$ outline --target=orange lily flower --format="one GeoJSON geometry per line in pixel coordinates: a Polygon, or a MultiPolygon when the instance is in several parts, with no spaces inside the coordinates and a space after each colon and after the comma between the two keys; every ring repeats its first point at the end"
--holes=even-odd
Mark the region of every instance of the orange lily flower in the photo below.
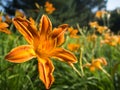
{"type": "Polygon", "coordinates": [[[108,30],[108,27],[104,26],[98,26],[97,28],[97,32],[99,32],[101,34],[107,30],[108,30]]]}
{"type": "Polygon", "coordinates": [[[2,22],[2,17],[0,17],[0,32],[5,32],[3,33],[10,34],[11,33],[8,29],[7,27],[10,25],[6,24],[8,23],[2,22]]]}
{"type": "Polygon", "coordinates": [[[99,22],[93,21],[95,22],[90,22],[89,24],[91,28],[95,28],[99,26],[98,23],[99,22]]]}
{"type": "Polygon", "coordinates": [[[120,38],[118,35],[113,35],[105,34],[104,38],[105,39],[101,40],[101,44],[109,44],[107,45],[115,46],[119,44],[120,38]]]}
{"type": "Polygon", "coordinates": [[[16,27],[21,34],[22,34],[29,44],[30,45],[25,45],[19,46],[13,49],[6,55],[5,59],[6,59],[11,62],[18,63],[22,63],[27,61],[33,58],[36,58],[37,56],[38,61],[38,65],[39,77],[45,85],[46,89],[49,89],[52,84],[53,84],[54,80],[53,74],[54,68],[54,67],[50,59],[51,57],[56,58],[57,58],[62,61],[68,62],[68,64],[76,63],[77,61],[75,56],[70,52],[64,49],[59,47],[64,41],[64,34],[68,27],[68,25],[66,24],[61,25],[53,30],[52,31],[52,26],[51,22],[47,16],[45,15],[43,15],[40,21],[40,23],[36,28],[35,22],[31,17],[30,20],[28,20],[25,18],[17,17],[13,19],[13,22],[16,27]]]}
{"type": "Polygon", "coordinates": [[[85,64],[84,66],[85,66],[89,67],[90,71],[95,71],[95,69],[99,69],[102,70],[102,68],[101,64],[106,65],[107,65],[107,60],[106,62],[105,58],[102,57],[97,59],[92,60],[92,63],[85,64]]]}
{"type": "Polygon", "coordinates": [[[74,52],[78,50],[80,47],[80,45],[79,44],[71,43],[69,44],[67,45],[69,46],[67,46],[69,50],[74,52]]]}
{"type": "Polygon", "coordinates": [[[71,38],[79,38],[79,35],[77,35],[78,31],[78,29],[74,29],[73,27],[69,27],[68,30],[69,33],[71,38]]]}
{"type": "Polygon", "coordinates": [[[53,4],[47,1],[45,4],[45,10],[48,14],[52,14],[55,10],[55,7],[54,9],[53,4]]]}
{"type": "Polygon", "coordinates": [[[101,11],[97,11],[95,15],[95,17],[99,19],[103,18],[106,13],[107,12],[103,10],[101,11]]]}

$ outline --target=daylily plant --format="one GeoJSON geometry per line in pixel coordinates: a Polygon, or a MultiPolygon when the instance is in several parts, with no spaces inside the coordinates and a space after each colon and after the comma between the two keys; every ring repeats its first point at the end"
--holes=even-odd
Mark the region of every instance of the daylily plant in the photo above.
{"type": "Polygon", "coordinates": [[[73,27],[69,27],[68,30],[69,33],[71,38],[79,38],[79,35],[77,35],[78,31],[78,29],[74,29],[73,27]]]}
{"type": "Polygon", "coordinates": [[[101,58],[94,59],[93,58],[92,63],[88,63],[83,66],[85,66],[89,67],[90,71],[95,71],[97,69],[103,70],[102,66],[101,65],[101,64],[106,65],[107,65],[107,62],[105,58],[101,57],[101,58]]]}
{"type": "Polygon", "coordinates": [[[97,21],[93,21],[95,22],[90,22],[89,24],[91,28],[95,28],[99,26],[97,21]]]}
{"type": "Polygon", "coordinates": [[[8,29],[9,25],[6,23],[2,21],[2,17],[0,15],[0,32],[5,32],[3,33],[10,34],[11,33],[8,29]]]}
{"type": "Polygon", "coordinates": [[[67,62],[68,64],[72,64],[77,62],[76,57],[70,52],[64,49],[59,47],[59,46],[63,44],[64,40],[64,34],[68,27],[68,25],[66,24],[60,25],[59,27],[52,30],[52,25],[50,19],[45,15],[44,14],[41,18],[40,22],[41,23],[36,26],[36,25],[35,21],[31,18],[28,20],[25,18],[17,17],[13,19],[13,22],[18,31],[21,33],[29,44],[27,45],[22,45],[15,48],[10,51],[5,57],[8,61],[16,63],[22,63],[27,61],[33,58],[36,58],[37,56],[38,62],[38,67],[39,77],[45,85],[46,89],[49,89],[52,84],[53,84],[54,80],[53,74],[54,68],[54,67],[50,59],[51,57],[63,61],[67,62]]]}
{"type": "Polygon", "coordinates": [[[80,47],[80,44],[79,44],[72,43],[68,44],[67,48],[71,51],[74,52],[78,51],[80,47]]]}
{"type": "Polygon", "coordinates": [[[52,3],[51,3],[47,1],[46,0],[45,6],[45,10],[48,14],[52,14],[55,10],[55,9],[52,3]]]}
{"type": "Polygon", "coordinates": [[[95,15],[96,18],[100,19],[104,17],[107,12],[103,10],[101,11],[97,11],[95,15]]]}

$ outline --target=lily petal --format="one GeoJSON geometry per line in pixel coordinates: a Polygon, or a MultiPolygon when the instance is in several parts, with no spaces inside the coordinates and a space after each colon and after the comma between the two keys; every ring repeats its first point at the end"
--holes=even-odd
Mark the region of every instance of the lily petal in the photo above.
{"type": "Polygon", "coordinates": [[[23,46],[19,46],[11,50],[5,57],[5,59],[6,59],[11,62],[18,63],[22,63],[27,61],[35,57],[36,57],[34,52],[32,46],[28,45],[21,45],[23,46]]]}
{"type": "Polygon", "coordinates": [[[68,27],[68,25],[66,24],[62,24],[64,25],[60,25],[57,29],[56,27],[51,34],[52,34],[52,38],[54,39],[57,39],[57,46],[60,46],[64,41],[64,34],[68,27]]]}
{"type": "Polygon", "coordinates": [[[45,15],[43,15],[40,21],[39,28],[40,28],[39,32],[41,37],[42,35],[42,39],[47,39],[48,37],[46,36],[48,36],[51,31],[52,33],[52,25],[50,19],[45,15]]]}
{"type": "Polygon", "coordinates": [[[30,23],[26,18],[16,17],[18,18],[14,18],[13,21],[14,24],[18,30],[25,38],[28,42],[28,43],[33,44],[33,39],[38,36],[37,33],[37,29],[36,31],[37,27],[36,29],[34,23],[33,24],[30,18],[30,23]]]}
{"type": "Polygon", "coordinates": [[[76,57],[74,56],[75,55],[70,52],[62,48],[57,48],[53,50],[51,54],[52,57],[57,58],[58,58],[62,61],[64,61],[70,63],[76,63],[77,61],[76,57]]]}
{"type": "Polygon", "coordinates": [[[52,63],[48,58],[46,59],[38,58],[38,65],[39,77],[45,85],[46,89],[49,89],[50,87],[53,83],[54,82],[54,78],[52,74],[53,74],[54,68],[53,64],[52,63]]]}
{"type": "Polygon", "coordinates": [[[0,23],[0,29],[1,29],[5,28],[9,26],[7,23],[1,22],[0,23]]]}
{"type": "Polygon", "coordinates": [[[0,29],[0,32],[3,32],[7,34],[11,34],[10,30],[9,30],[6,28],[2,29],[0,29]]]}

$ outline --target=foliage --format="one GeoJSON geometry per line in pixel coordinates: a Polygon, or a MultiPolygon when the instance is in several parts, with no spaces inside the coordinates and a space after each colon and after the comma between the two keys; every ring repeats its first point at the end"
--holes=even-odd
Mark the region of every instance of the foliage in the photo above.
{"type": "Polygon", "coordinates": [[[86,26],[91,19],[92,21],[93,16],[93,12],[91,12],[95,9],[97,10],[95,11],[105,8],[105,6],[107,2],[106,0],[96,0],[98,1],[94,0],[66,0],[68,1],[64,0],[42,0],[43,1],[35,0],[14,0],[10,3],[9,1],[5,7],[4,5],[5,10],[8,14],[13,16],[14,15],[16,10],[19,9],[21,9],[27,16],[31,16],[32,15],[33,17],[37,17],[38,16],[38,12],[36,12],[36,10],[37,8],[35,3],[39,4],[41,8],[44,8],[45,4],[46,1],[48,1],[52,3],[53,3],[53,5],[56,9],[56,11],[51,15],[50,16],[54,25],[56,26],[61,24],[64,23],[71,24],[69,25],[75,26],[75,23],[80,23],[81,25],[79,26],[84,26],[84,25],[86,26]]]}
{"type": "Polygon", "coordinates": [[[120,9],[118,9],[120,8],[116,9],[110,12],[111,13],[110,26],[111,30],[115,32],[116,34],[120,29],[119,25],[120,21],[120,9]],[[114,23],[113,24],[113,22],[114,22],[114,23]]]}

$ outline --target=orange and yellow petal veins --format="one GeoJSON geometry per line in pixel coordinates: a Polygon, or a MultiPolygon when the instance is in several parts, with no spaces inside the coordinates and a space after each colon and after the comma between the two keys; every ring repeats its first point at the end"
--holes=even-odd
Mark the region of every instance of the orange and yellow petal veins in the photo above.
{"type": "Polygon", "coordinates": [[[29,30],[29,23],[25,18],[17,17],[18,18],[14,18],[13,21],[14,24],[18,31],[24,36],[28,43],[32,44],[33,42],[33,38],[32,34],[29,30]]]}
{"type": "Polygon", "coordinates": [[[9,31],[7,27],[10,26],[8,24],[4,22],[0,22],[0,32],[3,32],[7,34],[11,34],[10,29],[9,31]]]}
{"type": "Polygon", "coordinates": [[[21,45],[23,46],[19,46],[11,50],[5,57],[5,59],[6,59],[11,62],[18,63],[22,63],[27,61],[31,59],[36,57],[36,56],[32,47],[33,46],[27,45],[21,45]]]}
{"type": "Polygon", "coordinates": [[[49,18],[45,15],[44,14],[41,18],[39,26],[39,32],[40,36],[43,36],[41,37],[43,40],[48,39],[49,34],[52,32],[52,24],[49,18]]]}
{"type": "Polygon", "coordinates": [[[57,46],[59,46],[64,43],[64,34],[68,27],[68,24],[62,24],[64,25],[60,25],[57,29],[56,27],[51,34],[52,39],[56,39],[57,41],[57,46]]]}
{"type": "Polygon", "coordinates": [[[42,81],[44,84],[47,90],[48,89],[50,88],[54,81],[53,73],[54,69],[54,67],[51,61],[47,58],[46,59],[40,58],[38,56],[38,65],[39,77],[42,81]]]}
{"type": "Polygon", "coordinates": [[[70,63],[76,63],[77,61],[77,60],[74,54],[69,51],[66,50],[62,48],[58,48],[54,49],[51,53],[51,57],[57,58],[62,61],[63,61],[70,63]]]}

